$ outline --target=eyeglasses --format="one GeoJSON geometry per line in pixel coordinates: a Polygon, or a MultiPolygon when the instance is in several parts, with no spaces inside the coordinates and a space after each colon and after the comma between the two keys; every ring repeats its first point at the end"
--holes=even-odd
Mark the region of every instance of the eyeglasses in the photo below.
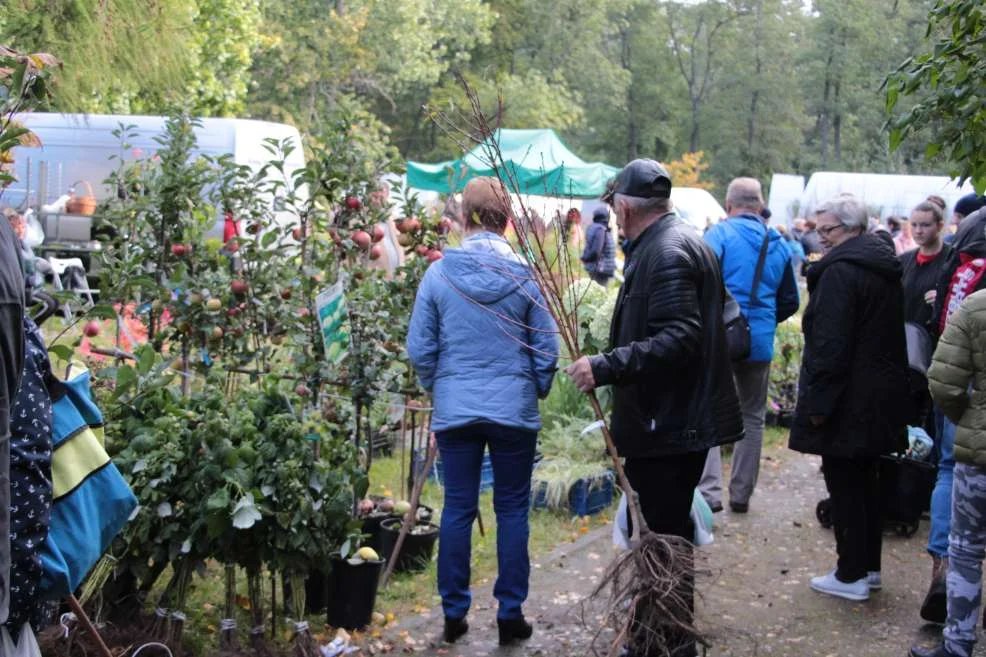
{"type": "Polygon", "coordinates": [[[842,228],[846,227],[842,224],[836,224],[836,225],[825,227],[820,226],[816,227],[816,231],[823,237],[828,238],[831,233],[836,230],[842,228]]]}

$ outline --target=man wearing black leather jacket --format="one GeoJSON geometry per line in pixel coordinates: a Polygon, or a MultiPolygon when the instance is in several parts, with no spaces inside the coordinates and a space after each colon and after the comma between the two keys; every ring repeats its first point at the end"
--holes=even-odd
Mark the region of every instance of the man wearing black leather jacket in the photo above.
{"type": "MultiPolygon", "coordinates": [[[[579,389],[586,392],[603,385],[613,385],[612,433],[619,453],[625,458],[625,472],[639,498],[645,521],[651,530],[692,541],[694,530],[690,515],[693,493],[699,482],[707,452],[711,447],[737,441],[743,437],[743,426],[728,354],[723,319],[724,287],[717,259],[697,232],[672,212],[670,176],[658,162],[639,159],[623,168],[606,200],[613,206],[621,229],[631,242],[624,268],[624,283],[619,293],[611,325],[609,350],[597,356],[581,358],[566,369],[579,389]]],[[[667,647],[671,657],[689,657],[696,654],[694,642],[682,637],[667,636],[667,647]]],[[[690,582],[681,591],[690,607],[693,594],[690,582]]]]}

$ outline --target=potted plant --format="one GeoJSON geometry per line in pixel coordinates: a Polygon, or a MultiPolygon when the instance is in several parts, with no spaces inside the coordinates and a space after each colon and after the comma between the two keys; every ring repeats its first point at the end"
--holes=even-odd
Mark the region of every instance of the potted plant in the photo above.
{"type": "Polygon", "coordinates": [[[613,496],[613,476],[606,460],[606,455],[598,447],[598,443],[585,435],[586,421],[577,417],[564,417],[541,434],[540,447],[543,457],[534,470],[532,485],[532,504],[534,508],[567,509],[574,515],[584,516],[597,513],[610,504],[613,496]]]}

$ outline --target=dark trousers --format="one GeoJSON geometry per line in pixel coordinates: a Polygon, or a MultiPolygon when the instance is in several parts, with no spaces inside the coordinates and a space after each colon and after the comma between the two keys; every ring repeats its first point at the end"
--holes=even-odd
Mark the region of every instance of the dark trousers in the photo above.
{"type": "Polygon", "coordinates": [[[436,433],[444,474],[445,499],[441,518],[437,580],[445,616],[458,619],[465,617],[471,605],[470,570],[472,527],[477,515],[483,454],[488,445],[493,473],[493,501],[496,523],[498,575],[492,592],[499,603],[497,617],[504,620],[520,618],[528,593],[530,566],[528,550],[531,479],[538,433],[491,423],[482,423],[436,433]]]}
{"type": "Polygon", "coordinates": [[[824,476],[832,504],[832,519],[835,532],[838,558],[836,577],[843,582],[853,582],[866,577],[868,571],[881,571],[882,526],[883,522],[879,475],[879,460],[875,458],[852,459],[823,456],[822,461],[824,476]]]}
{"type": "MultiPolygon", "coordinates": [[[[628,480],[639,498],[642,513],[649,529],[657,533],[681,537],[691,544],[694,538],[694,525],[690,516],[694,492],[701,478],[708,451],[649,458],[627,458],[624,466],[628,480]]],[[[690,657],[696,654],[694,641],[687,637],[668,632],[665,637],[665,643],[671,657],[690,657]]],[[[694,577],[687,577],[680,586],[677,594],[687,607],[690,623],[694,605],[694,577]]],[[[632,516],[628,523],[632,533],[632,516]]]]}

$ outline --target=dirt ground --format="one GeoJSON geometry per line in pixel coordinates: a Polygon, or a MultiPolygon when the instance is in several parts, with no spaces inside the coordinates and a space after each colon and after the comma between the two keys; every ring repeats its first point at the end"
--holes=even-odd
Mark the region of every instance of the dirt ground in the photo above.
{"type": "MultiPolygon", "coordinates": [[[[809,577],[829,571],[835,562],[833,534],[819,526],[814,516],[816,502],[826,496],[818,460],[778,448],[765,451],[759,487],[747,515],[736,515],[726,511],[716,515],[715,543],[699,550],[702,571],[698,577],[697,621],[712,641],[707,656],[744,657],[775,655],[789,657],[869,657],[904,656],[914,641],[930,645],[939,639],[940,628],[922,622],[917,613],[930,576],[930,558],[926,555],[927,520],[911,539],[886,532],[883,553],[883,591],[874,592],[868,602],[854,603],[817,594],[808,588],[809,577]]],[[[378,648],[388,651],[454,657],[583,655],[589,652],[593,618],[590,614],[587,627],[580,622],[580,602],[594,586],[613,554],[609,532],[603,529],[559,549],[535,565],[525,614],[535,625],[534,637],[524,644],[502,650],[496,645],[495,604],[489,585],[474,591],[469,633],[454,645],[440,644],[441,608],[405,620],[398,628],[388,630],[378,648]]],[[[986,649],[979,647],[976,656],[986,655],[986,649]]]]}

